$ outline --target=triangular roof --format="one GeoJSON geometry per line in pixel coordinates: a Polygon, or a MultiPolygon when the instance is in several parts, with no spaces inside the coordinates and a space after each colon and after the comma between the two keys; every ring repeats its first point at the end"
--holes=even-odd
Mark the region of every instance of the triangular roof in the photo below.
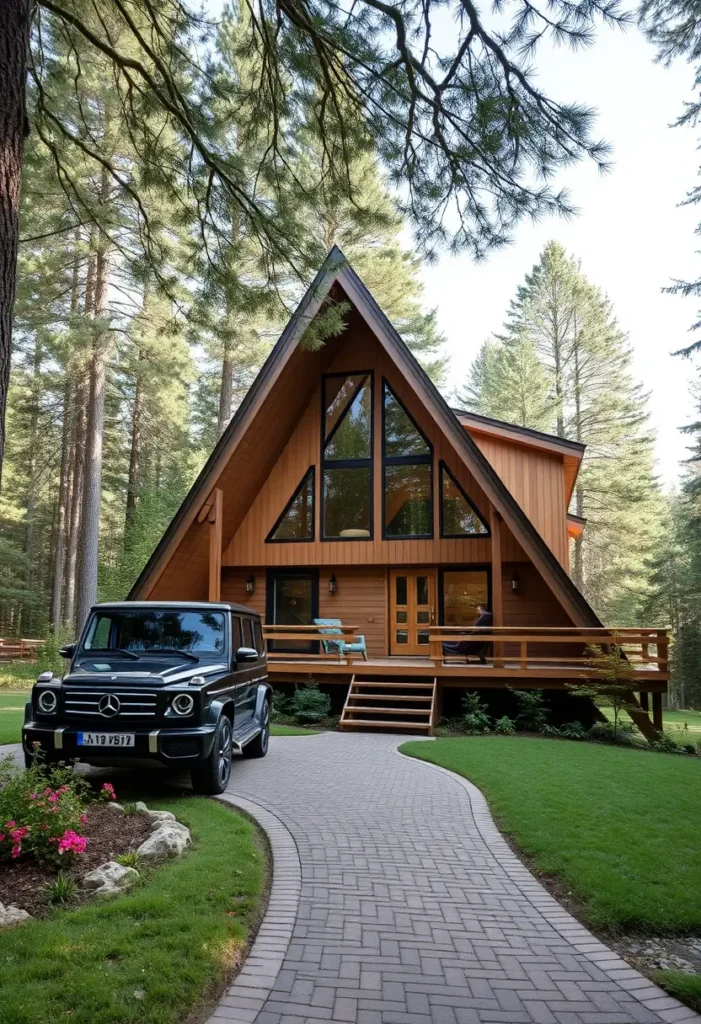
{"type": "Polygon", "coordinates": [[[251,387],[130,592],[130,598],[139,596],[160,574],[187,530],[197,519],[198,514],[229,462],[266,395],[280,377],[309,325],[334,287],[340,288],[422,400],[425,407],[452,442],[458,454],[528,556],[547,582],[576,625],[601,625],[595,613],[512,495],[411,352],[338,247],[334,245],[251,387]]]}

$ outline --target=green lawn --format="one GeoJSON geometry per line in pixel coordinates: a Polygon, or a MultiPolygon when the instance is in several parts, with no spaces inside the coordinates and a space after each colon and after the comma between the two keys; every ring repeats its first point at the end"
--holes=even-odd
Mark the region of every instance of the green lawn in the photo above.
{"type": "Polygon", "coordinates": [[[92,903],[71,911],[56,911],[51,918],[0,932],[0,966],[3,1024],[53,1024],[60,1019],[82,1024],[180,1024],[193,1008],[216,996],[245,951],[249,926],[257,920],[266,876],[266,859],[250,821],[221,804],[204,798],[156,799],[146,797],[149,806],[171,810],[192,829],[197,845],[188,855],[149,874],[132,893],[109,901],[92,903]]]}
{"type": "MultiPolygon", "coordinates": [[[[482,790],[503,832],[528,856],[536,869],[564,881],[580,905],[580,917],[594,927],[609,932],[638,930],[653,933],[701,933],[701,845],[698,840],[701,817],[701,760],[593,744],[520,737],[467,737],[403,744],[403,753],[435,763],[465,776],[482,790]]],[[[659,971],[656,980],[678,998],[701,1011],[701,976],[659,971]]]]}
{"type": "MultiPolygon", "coordinates": [[[[664,729],[672,734],[675,739],[684,741],[684,736],[679,733],[692,734],[688,736],[690,742],[694,742],[701,738],[701,711],[691,710],[664,710],[663,715],[664,729]]],[[[604,712],[610,720],[614,720],[612,709],[605,707],[604,712]]],[[[628,720],[628,716],[624,713],[623,717],[628,720]]]]}
{"type": "Polygon", "coordinates": [[[312,729],[295,726],[284,725],[280,724],[271,724],[271,735],[285,736],[318,735],[318,731],[312,729]]]}
{"type": "Polygon", "coordinates": [[[21,738],[21,727],[24,720],[24,706],[28,698],[28,692],[20,693],[11,693],[0,691],[0,744],[19,742],[21,738]]]}

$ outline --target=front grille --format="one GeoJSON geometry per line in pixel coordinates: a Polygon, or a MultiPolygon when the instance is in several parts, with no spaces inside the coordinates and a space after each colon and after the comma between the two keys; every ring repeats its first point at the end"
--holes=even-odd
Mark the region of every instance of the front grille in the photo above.
{"type": "Polygon", "coordinates": [[[64,695],[64,709],[66,715],[86,717],[95,717],[105,721],[129,718],[150,718],[155,717],[157,708],[157,693],[144,691],[109,691],[67,690],[64,695]],[[116,714],[109,711],[106,715],[99,708],[100,701],[107,697],[115,697],[119,703],[119,709],[116,714]]]}

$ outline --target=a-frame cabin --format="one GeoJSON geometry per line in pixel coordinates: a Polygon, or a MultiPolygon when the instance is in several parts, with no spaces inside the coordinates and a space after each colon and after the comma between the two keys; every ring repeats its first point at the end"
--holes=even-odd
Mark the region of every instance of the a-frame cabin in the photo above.
{"type": "Polygon", "coordinates": [[[631,689],[640,695],[639,726],[651,737],[662,727],[661,698],[668,681],[667,633],[656,629],[606,630],[569,576],[569,542],[585,525],[567,511],[583,454],[583,445],[450,408],[339,250],[334,247],[133,588],[130,598],[157,600],[219,600],[248,603],[264,616],[272,683],[316,681],[344,686],[343,728],[385,726],[430,731],[439,713],[446,687],[535,687],[557,690],[597,674],[586,645],[616,643],[627,651],[631,689]],[[448,652],[443,643],[469,640],[478,602],[491,606],[494,623],[485,664],[448,652]],[[306,329],[329,301],[347,303],[346,330],[313,352],[301,342],[306,329]],[[648,694],[652,694],[653,723],[648,716],[648,694]]]}

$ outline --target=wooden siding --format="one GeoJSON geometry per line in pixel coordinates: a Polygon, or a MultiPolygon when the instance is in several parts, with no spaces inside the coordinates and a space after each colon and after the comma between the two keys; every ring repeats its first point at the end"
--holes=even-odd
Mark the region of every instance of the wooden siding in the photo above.
{"type": "Polygon", "coordinates": [[[555,556],[565,568],[569,569],[569,552],[566,517],[567,513],[565,471],[562,457],[482,434],[470,428],[468,432],[550,548],[555,556]]]}
{"type": "MultiPolygon", "coordinates": [[[[365,637],[369,657],[383,657],[389,654],[387,629],[388,591],[388,570],[383,567],[371,566],[360,567],[338,564],[321,569],[319,576],[319,617],[339,618],[344,624],[354,626],[365,637]],[[328,581],[332,573],[337,577],[337,592],[332,596],[328,590],[328,581]]],[[[570,621],[534,567],[525,562],[511,562],[503,564],[504,626],[569,626],[570,621]],[[518,580],[518,590],[513,592],[512,581],[515,572],[518,580]]],[[[222,600],[249,605],[266,619],[266,566],[251,568],[224,568],[222,575],[222,600]],[[252,573],[255,580],[255,591],[253,595],[246,594],[245,582],[252,573]]]]}
{"type": "MultiPolygon", "coordinates": [[[[309,467],[320,460],[321,383],[318,377],[312,394],[287,444],[281,452],[268,478],[252,498],[252,503],[223,555],[223,564],[228,566],[359,565],[403,565],[488,563],[491,559],[491,543],[488,537],[445,539],[439,538],[439,460],[443,461],[488,522],[489,502],[470,473],[466,470],[449,443],[363,322],[355,322],[340,344],[328,343],[338,351],[329,368],[332,373],[374,369],[375,448],[373,462],[374,496],[374,540],[321,541],[321,504],[322,472],[315,473],[315,540],[311,542],[289,542],[267,543],[265,539],[309,467]],[[383,376],[434,446],[434,481],[433,490],[434,538],[423,540],[382,540],[381,390],[383,376]]],[[[513,560],[526,558],[510,532],[504,530],[504,557],[513,560]]]]}

